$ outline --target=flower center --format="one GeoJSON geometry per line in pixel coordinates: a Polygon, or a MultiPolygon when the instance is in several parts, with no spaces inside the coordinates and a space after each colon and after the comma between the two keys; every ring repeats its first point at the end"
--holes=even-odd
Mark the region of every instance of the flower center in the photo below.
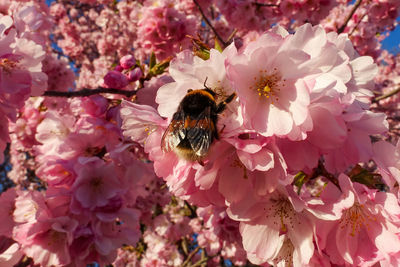
{"type": "Polygon", "coordinates": [[[94,177],[90,182],[91,187],[95,190],[98,190],[103,184],[102,178],[98,177],[94,177]]]}
{"type": "Polygon", "coordinates": [[[351,230],[352,230],[350,234],[351,236],[355,236],[355,234],[360,232],[360,231],[363,226],[367,228],[368,230],[370,227],[369,222],[371,221],[375,221],[376,219],[372,216],[370,215],[368,211],[365,210],[364,206],[358,203],[355,203],[351,208],[345,211],[341,220],[340,226],[341,228],[348,227],[350,224],[351,230]]]}
{"type": "Polygon", "coordinates": [[[278,73],[277,68],[274,68],[273,71],[261,70],[259,72],[259,76],[254,77],[254,81],[255,81],[254,85],[249,88],[257,91],[258,95],[262,98],[270,99],[272,104],[276,101],[279,101],[279,92],[284,85],[285,79],[282,79],[281,75],[278,73]]]}
{"type": "Polygon", "coordinates": [[[287,266],[293,266],[293,257],[294,247],[290,239],[286,238],[285,238],[284,242],[276,258],[273,259],[274,265],[274,266],[278,266],[280,262],[281,263],[285,263],[282,265],[287,266]]]}
{"type": "Polygon", "coordinates": [[[0,66],[2,67],[3,71],[7,73],[11,73],[12,70],[16,68],[17,64],[18,63],[14,61],[9,59],[10,58],[1,58],[0,61],[0,66]]]}
{"type": "Polygon", "coordinates": [[[288,200],[283,197],[280,197],[276,199],[271,199],[272,207],[270,207],[268,213],[274,216],[273,223],[277,226],[279,226],[279,234],[282,235],[286,234],[288,231],[288,227],[292,229],[293,228],[294,228],[293,222],[294,224],[294,210],[291,204],[288,200]]]}

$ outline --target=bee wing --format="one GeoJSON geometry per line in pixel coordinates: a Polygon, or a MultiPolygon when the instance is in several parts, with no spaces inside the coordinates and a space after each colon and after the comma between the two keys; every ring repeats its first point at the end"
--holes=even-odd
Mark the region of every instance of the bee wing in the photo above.
{"type": "Polygon", "coordinates": [[[177,146],[178,146],[183,139],[185,139],[186,134],[186,130],[184,127],[184,122],[185,120],[184,115],[182,111],[179,111],[174,114],[173,118],[168,127],[164,133],[161,140],[161,147],[163,151],[168,152],[172,150],[177,146]]]}
{"type": "Polygon", "coordinates": [[[198,117],[195,127],[188,128],[186,136],[187,137],[194,152],[199,156],[203,156],[207,153],[210,146],[212,142],[213,135],[215,130],[215,125],[211,118],[210,113],[210,107],[209,107],[201,113],[198,117]]]}

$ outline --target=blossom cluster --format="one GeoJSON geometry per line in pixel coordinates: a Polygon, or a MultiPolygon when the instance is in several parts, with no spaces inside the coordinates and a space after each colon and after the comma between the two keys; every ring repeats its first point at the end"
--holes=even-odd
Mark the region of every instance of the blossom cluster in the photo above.
{"type": "MultiPolygon", "coordinates": [[[[14,22],[12,17],[5,15],[1,15],[0,20],[0,27],[1,63],[0,106],[0,151],[2,152],[9,140],[8,125],[8,120],[15,121],[17,116],[18,109],[22,108],[26,99],[31,95],[41,95],[47,86],[47,75],[42,72],[42,62],[45,56],[45,52],[42,46],[30,39],[25,38],[22,33],[13,28],[18,21],[14,22]]],[[[1,152],[0,161],[3,162],[3,156],[1,152]]],[[[24,13],[25,10],[23,10],[16,14],[24,13]]]]}
{"type": "Polygon", "coordinates": [[[0,223],[0,266],[204,266],[246,266],[253,264],[264,266],[400,266],[400,130],[399,126],[400,56],[381,49],[380,42],[396,27],[400,9],[400,2],[396,0],[355,1],[341,0],[227,0],[53,1],[14,0],[0,2],[0,180],[9,179],[8,183],[0,184],[0,209],[6,215],[0,223]],[[181,100],[200,95],[207,103],[188,103],[181,100]],[[190,111],[204,105],[204,110],[190,111]]]}
{"type": "MultiPolygon", "coordinates": [[[[35,119],[38,115],[32,104],[27,104],[25,111],[28,125],[34,129],[36,143],[28,143],[32,134],[16,126],[14,132],[21,144],[20,149],[24,148],[34,157],[37,164],[34,169],[36,175],[46,187],[44,191],[22,191],[8,190],[15,193],[15,199],[9,199],[8,213],[14,214],[10,221],[4,222],[9,228],[1,233],[4,237],[11,238],[18,243],[20,252],[34,259],[34,263],[46,266],[57,266],[70,264],[83,265],[90,262],[109,263],[116,257],[116,250],[124,244],[135,244],[140,237],[139,222],[140,212],[135,206],[137,196],[146,194],[144,187],[152,177],[149,166],[136,157],[134,146],[130,144],[124,144],[120,141],[121,135],[115,122],[117,118],[108,113],[108,100],[101,96],[93,96],[87,98],[64,101],[62,109],[54,108],[51,101],[38,100],[46,111],[40,113],[40,120],[35,119]]],[[[13,177],[26,177],[16,173],[13,177]]],[[[22,123],[19,118],[17,124],[22,123]]]]}
{"type": "Polygon", "coordinates": [[[181,52],[170,64],[170,75],[175,80],[160,87],[156,97],[157,108],[123,101],[121,112],[124,134],[142,145],[154,164],[154,172],[166,181],[172,193],[200,207],[213,206],[226,209],[230,219],[238,222],[243,245],[249,260],[256,264],[280,264],[300,266],[315,263],[361,265],[395,261],[400,250],[398,246],[387,245],[383,240],[392,240],[391,244],[398,243],[400,207],[397,200],[398,159],[385,159],[383,150],[397,151],[391,144],[383,142],[372,144],[370,136],[384,133],[387,129],[386,115],[368,111],[374,77],[378,70],[371,57],[358,55],[345,34],[327,33],[322,27],[305,24],[292,35],[279,26],[237,49],[233,43],[222,52],[211,49],[209,60],[204,60],[187,51],[181,52]],[[203,88],[205,81],[207,88],[213,88],[219,103],[234,92],[237,96],[220,116],[217,128],[221,129],[219,140],[213,143],[207,156],[201,161],[190,161],[180,158],[173,151],[165,153],[161,144],[161,139],[181,100],[189,89],[203,88]],[[357,180],[357,167],[351,173],[348,168],[371,159],[375,161],[382,176],[382,183],[390,187],[388,192],[380,192],[375,183],[369,184],[362,180],[357,180]],[[336,242],[326,242],[332,236],[336,242]]]}

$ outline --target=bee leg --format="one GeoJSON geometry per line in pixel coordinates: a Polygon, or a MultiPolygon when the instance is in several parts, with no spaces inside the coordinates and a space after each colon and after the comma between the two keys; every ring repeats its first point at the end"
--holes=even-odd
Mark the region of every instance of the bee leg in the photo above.
{"type": "Polygon", "coordinates": [[[224,101],[220,102],[217,106],[217,113],[220,113],[224,111],[226,107],[226,105],[232,101],[236,96],[235,92],[234,94],[233,92],[231,95],[227,97],[224,101]]]}
{"type": "Polygon", "coordinates": [[[198,162],[201,166],[205,166],[205,163],[200,159],[199,158],[198,162]]]}
{"type": "Polygon", "coordinates": [[[204,88],[209,89],[206,84],[208,77],[209,76],[207,76],[204,82],[204,88]]]}

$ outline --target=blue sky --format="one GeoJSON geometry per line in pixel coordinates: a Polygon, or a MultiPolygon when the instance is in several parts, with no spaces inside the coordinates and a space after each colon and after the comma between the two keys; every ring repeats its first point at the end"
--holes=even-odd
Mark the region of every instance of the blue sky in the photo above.
{"type": "MultiPolygon", "coordinates": [[[[389,37],[388,37],[382,42],[383,48],[388,50],[390,52],[400,52],[400,46],[399,48],[400,42],[400,25],[398,25],[395,29],[395,30],[390,33],[389,37]]],[[[398,20],[399,22],[399,19],[398,20]]]]}

